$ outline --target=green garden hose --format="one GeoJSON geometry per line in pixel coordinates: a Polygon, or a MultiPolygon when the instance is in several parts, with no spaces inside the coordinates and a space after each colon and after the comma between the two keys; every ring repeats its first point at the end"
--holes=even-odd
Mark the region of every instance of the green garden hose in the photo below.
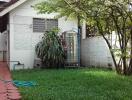
{"type": "Polygon", "coordinates": [[[28,87],[37,86],[38,84],[36,82],[32,81],[22,81],[14,80],[13,83],[16,87],[28,87]]]}
{"type": "Polygon", "coordinates": [[[0,79],[0,80],[4,82],[5,83],[11,83],[9,82],[13,83],[16,87],[28,87],[37,86],[38,84],[34,81],[25,81],[13,80],[15,81],[9,80],[5,80],[1,78],[0,79]]]}

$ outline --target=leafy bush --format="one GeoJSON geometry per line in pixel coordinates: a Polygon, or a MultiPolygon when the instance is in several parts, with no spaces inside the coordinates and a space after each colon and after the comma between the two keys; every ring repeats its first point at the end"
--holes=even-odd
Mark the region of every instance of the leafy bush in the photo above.
{"type": "Polygon", "coordinates": [[[37,44],[35,49],[37,56],[41,59],[44,66],[49,68],[53,68],[64,67],[65,55],[64,49],[60,38],[57,34],[59,32],[55,30],[50,30],[52,31],[47,31],[42,38],[42,40],[37,44]]]}

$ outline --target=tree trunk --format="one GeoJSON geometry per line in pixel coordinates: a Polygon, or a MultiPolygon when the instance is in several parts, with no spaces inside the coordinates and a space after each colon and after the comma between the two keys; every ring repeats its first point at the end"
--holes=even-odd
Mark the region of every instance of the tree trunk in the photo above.
{"type": "Polygon", "coordinates": [[[130,32],[131,36],[131,43],[130,41],[131,45],[131,52],[130,55],[131,53],[130,57],[130,61],[129,68],[130,66],[132,70],[132,28],[131,30],[131,34],[130,32]]]}
{"type": "Polygon", "coordinates": [[[123,56],[123,59],[122,57],[123,62],[123,66],[124,70],[123,68],[123,74],[126,75],[127,73],[127,68],[128,68],[126,60],[127,60],[126,56],[127,48],[127,43],[125,42],[127,42],[126,38],[126,34],[125,32],[122,38],[123,38],[123,54],[122,52],[123,56]]]}
{"type": "Polygon", "coordinates": [[[128,74],[132,74],[132,30],[131,28],[130,35],[131,35],[130,42],[131,51],[130,52],[130,59],[128,71],[128,74]]]}
{"type": "Polygon", "coordinates": [[[116,60],[114,54],[111,49],[112,49],[112,48],[108,40],[104,35],[103,33],[102,35],[107,44],[109,49],[114,63],[117,73],[121,74],[120,71],[120,69],[116,62],[116,60]]]}

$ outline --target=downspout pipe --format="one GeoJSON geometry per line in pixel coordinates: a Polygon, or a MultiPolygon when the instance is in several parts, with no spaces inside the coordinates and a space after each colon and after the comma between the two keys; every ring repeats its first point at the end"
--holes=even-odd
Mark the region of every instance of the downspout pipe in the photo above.
{"type": "Polygon", "coordinates": [[[80,68],[81,64],[81,29],[80,20],[80,16],[78,14],[77,18],[78,22],[78,31],[77,35],[78,41],[78,65],[80,68]]]}

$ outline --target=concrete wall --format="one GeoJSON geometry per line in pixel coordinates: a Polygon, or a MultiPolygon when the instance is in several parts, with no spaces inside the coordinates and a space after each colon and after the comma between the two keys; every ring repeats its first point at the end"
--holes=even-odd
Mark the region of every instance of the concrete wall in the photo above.
{"type": "Polygon", "coordinates": [[[81,57],[82,65],[88,67],[93,67],[91,66],[100,67],[108,67],[108,64],[112,64],[110,65],[114,66],[113,61],[108,48],[107,45],[102,37],[90,37],[92,38],[87,38],[82,40],[82,45],[81,49],[82,47],[81,51],[82,49],[81,53],[81,57]]]}
{"type": "MultiPolygon", "coordinates": [[[[10,61],[19,61],[25,65],[25,68],[32,68],[34,63],[35,55],[35,46],[40,40],[43,34],[44,33],[34,33],[32,28],[33,22],[33,18],[46,18],[50,19],[55,18],[53,17],[57,15],[56,13],[50,14],[37,14],[37,13],[31,6],[40,1],[38,0],[29,0],[23,4],[12,11],[10,13],[10,61]]],[[[76,21],[70,20],[66,21],[65,18],[61,18],[58,20],[58,24],[61,32],[68,31],[73,29],[77,29],[77,26],[76,21]]],[[[11,62],[10,64],[10,68],[12,69],[14,64],[16,64],[15,62],[11,62]]]]}

